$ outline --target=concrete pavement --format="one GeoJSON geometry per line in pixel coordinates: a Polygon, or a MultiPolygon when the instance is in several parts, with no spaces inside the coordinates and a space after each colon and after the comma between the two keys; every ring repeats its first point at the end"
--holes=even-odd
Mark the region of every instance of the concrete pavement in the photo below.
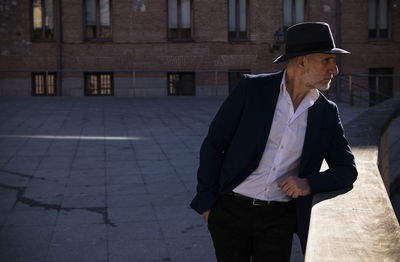
{"type": "MultiPolygon", "coordinates": [[[[0,261],[55,261],[59,262],[94,261],[141,261],[215,261],[211,239],[201,217],[188,207],[195,190],[200,145],[207,131],[208,125],[224,98],[176,97],[149,98],[83,97],[78,98],[56,97],[0,98],[0,261]]],[[[349,121],[365,109],[340,105],[343,123],[349,121]]],[[[303,261],[297,239],[293,248],[292,261],[303,261]]]]}

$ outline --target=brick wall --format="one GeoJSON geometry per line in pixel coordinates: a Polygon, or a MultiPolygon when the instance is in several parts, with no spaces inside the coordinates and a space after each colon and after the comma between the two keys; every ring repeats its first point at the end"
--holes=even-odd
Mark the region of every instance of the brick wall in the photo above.
{"type": "MultiPolygon", "coordinates": [[[[64,95],[78,95],[79,87],[70,86],[80,82],[76,79],[82,78],[85,71],[127,71],[129,76],[114,77],[115,95],[166,95],[166,72],[183,71],[198,72],[202,81],[196,81],[199,95],[227,94],[227,70],[248,69],[258,72],[265,71],[271,72],[281,69],[285,65],[275,65],[271,62],[284,51],[283,47],[277,51],[269,51],[274,41],[274,32],[283,25],[282,11],[283,7],[282,1],[249,0],[248,11],[248,33],[250,42],[229,42],[227,30],[228,22],[228,1],[202,0],[193,0],[193,41],[181,43],[167,42],[167,1],[144,0],[144,7],[138,6],[139,0],[111,0],[112,42],[85,42],[83,35],[83,1],[77,0],[63,1],[62,11],[63,35],[63,64],[65,81],[63,81],[64,95]],[[158,72],[158,76],[146,77],[139,81],[142,86],[134,92],[128,88],[132,83],[131,71],[153,70],[158,72]],[[200,73],[205,70],[216,70],[225,71],[218,74],[217,89],[215,89],[215,73],[200,73]],[[78,76],[70,76],[68,72],[79,72],[78,76]],[[149,84],[154,79],[154,85],[149,84]]],[[[354,74],[367,73],[369,67],[392,67],[395,74],[400,74],[400,50],[399,46],[400,34],[400,0],[391,0],[391,41],[372,42],[368,41],[368,2],[363,0],[343,1],[341,17],[342,29],[342,47],[352,52],[351,56],[343,56],[341,72],[354,74]]],[[[1,3],[2,12],[0,27],[0,70],[53,71],[57,70],[57,42],[30,42],[30,1],[16,1],[8,0],[1,3]]],[[[306,21],[328,21],[336,34],[336,0],[307,0],[306,5],[306,21]]],[[[7,78],[8,72],[0,72],[0,78],[7,78]]],[[[394,82],[397,89],[400,84],[398,77],[394,82]]],[[[2,86],[2,90],[13,88],[2,86]]]]}

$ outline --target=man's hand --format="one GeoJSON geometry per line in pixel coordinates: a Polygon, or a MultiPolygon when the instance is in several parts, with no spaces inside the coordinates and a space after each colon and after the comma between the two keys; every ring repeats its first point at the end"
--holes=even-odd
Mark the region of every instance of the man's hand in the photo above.
{"type": "Polygon", "coordinates": [[[210,212],[210,210],[208,210],[202,213],[204,218],[207,225],[208,227],[208,219],[210,212]]]}
{"type": "Polygon", "coordinates": [[[305,196],[309,194],[310,194],[310,186],[307,180],[307,179],[300,178],[292,176],[290,176],[285,179],[278,185],[282,190],[284,192],[289,196],[293,198],[297,198],[300,196],[305,196]]]}

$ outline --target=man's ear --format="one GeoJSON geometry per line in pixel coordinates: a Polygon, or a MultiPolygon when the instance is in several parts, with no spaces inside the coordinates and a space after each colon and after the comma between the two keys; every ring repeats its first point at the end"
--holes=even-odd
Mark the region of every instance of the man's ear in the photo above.
{"type": "Polygon", "coordinates": [[[298,56],[300,57],[296,57],[296,65],[300,67],[304,68],[305,63],[304,65],[305,56],[298,56]]]}

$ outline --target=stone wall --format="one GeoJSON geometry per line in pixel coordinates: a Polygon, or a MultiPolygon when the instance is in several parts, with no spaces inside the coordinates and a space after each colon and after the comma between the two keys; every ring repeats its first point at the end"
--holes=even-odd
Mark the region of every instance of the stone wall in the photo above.
{"type": "Polygon", "coordinates": [[[345,126],[345,132],[354,153],[358,171],[358,177],[351,190],[341,190],[333,192],[319,194],[314,197],[305,261],[397,261],[400,257],[400,226],[392,207],[384,182],[377,166],[380,137],[387,128],[392,119],[400,115],[400,98],[389,100],[371,108],[358,116],[345,126]]]}

